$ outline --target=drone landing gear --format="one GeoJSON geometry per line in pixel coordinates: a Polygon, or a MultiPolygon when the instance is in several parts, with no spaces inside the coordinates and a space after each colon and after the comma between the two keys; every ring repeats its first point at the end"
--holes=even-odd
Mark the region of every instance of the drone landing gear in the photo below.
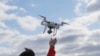
{"type": "Polygon", "coordinates": [[[54,31],[52,31],[52,28],[49,28],[48,33],[49,34],[51,34],[53,32],[53,36],[55,36],[57,32],[57,29],[54,29],[54,31]]]}
{"type": "Polygon", "coordinates": [[[55,36],[57,32],[57,29],[54,29],[53,36],[55,36]]]}

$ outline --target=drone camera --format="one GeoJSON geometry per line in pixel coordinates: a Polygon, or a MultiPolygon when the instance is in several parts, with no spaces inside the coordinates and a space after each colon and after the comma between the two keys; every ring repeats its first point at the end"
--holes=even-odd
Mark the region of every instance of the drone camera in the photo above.
{"type": "Polygon", "coordinates": [[[54,24],[57,25],[57,23],[54,24]]]}
{"type": "Polygon", "coordinates": [[[46,23],[51,23],[49,21],[46,23]]]}
{"type": "Polygon", "coordinates": [[[53,32],[50,30],[48,30],[48,34],[51,34],[53,32]]]}

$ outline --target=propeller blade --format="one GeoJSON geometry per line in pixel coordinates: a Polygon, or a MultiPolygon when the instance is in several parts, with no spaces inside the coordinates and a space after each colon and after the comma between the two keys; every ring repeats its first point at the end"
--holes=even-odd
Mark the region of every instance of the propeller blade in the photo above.
{"type": "Polygon", "coordinates": [[[62,22],[62,26],[64,24],[70,25],[68,23],[64,22],[62,22]]]}
{"type": "Polygon", "coordinates": [[[46,17],[41,15],[38,15],[44,19],[44,21],[46,21],[46,17]]]}

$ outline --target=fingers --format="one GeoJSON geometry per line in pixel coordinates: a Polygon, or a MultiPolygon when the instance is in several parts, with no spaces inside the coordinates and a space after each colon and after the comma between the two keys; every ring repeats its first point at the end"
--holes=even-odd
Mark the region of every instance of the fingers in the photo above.
{"type": "Polygon", "coordinates": [[[55,38],[51,40],[56,41],[57,41],[57,38],[55,38]]]}
{"type": "Polygon", "coordinates": [[[49,44],[53,46],[56,44],[57,40],[57,38],[51,38],[49,44]]]}
{"type": "Polygon", "coordinates": [[[54,38],[54,40],[57,40],[57,38],[54,38]]]}
{"type": "Polygon", "coordinates": [[[55,44],[57,41],[56,37],[54,40],[55,44]]]}
{"type": "Polygon", "coordinates": [[[57,41],[57,38],[53,38],[55,39],[51,38],[50,41],[57,41]]]}

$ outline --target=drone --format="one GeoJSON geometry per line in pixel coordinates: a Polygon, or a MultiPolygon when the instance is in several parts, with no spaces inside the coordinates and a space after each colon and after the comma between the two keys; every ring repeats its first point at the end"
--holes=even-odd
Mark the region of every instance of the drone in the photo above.
{"type": "Polygon", "coordinates": [[[41,25],[45,26],[43,33],[45,33],[45,32],[48,26],[49,30],[48,29],[47,33],[50,34],[53,32],[53,36],[55,36],[57,32],[57,29],[59,29],[61,25],[62,26],[65,24],[69,25],[69,24],[65,22],[61,22],[61,24],[55,23],[56,22],[47,21],[45,16],[44,16],[38,15],[43,18],[43,22],[42,20],[41,25]]]}

